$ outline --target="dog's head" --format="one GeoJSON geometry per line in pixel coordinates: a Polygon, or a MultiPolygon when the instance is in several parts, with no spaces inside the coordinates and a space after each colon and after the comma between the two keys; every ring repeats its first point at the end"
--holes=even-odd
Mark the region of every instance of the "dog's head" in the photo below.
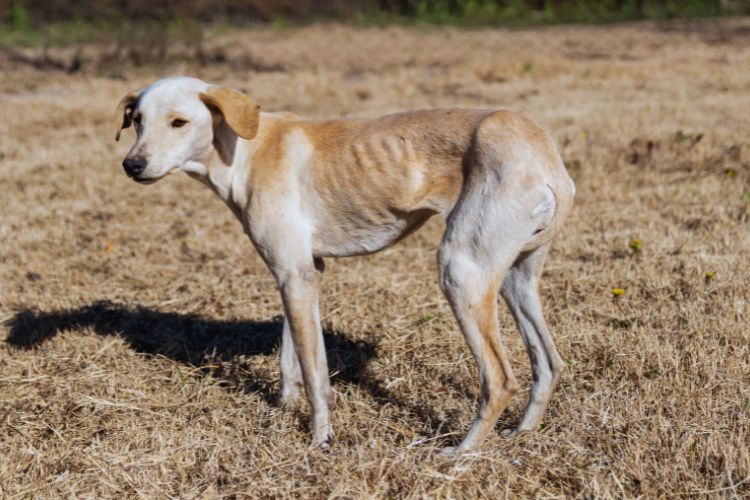
{"type": "Polygon", "coordinates": [[[259,106],[246,94],[231,88],[212,86],[194,78],[178,77],[158,81],[142,90],[129,93],[117,104],[115,140],[119,140],[121,130],[134,125],[137,135],[136,142],[123,161],[123,166],[128,176],[141,183],[152,183],[172,172],[180,170],[199,175],[206,174],[206,162],[214,147],[225,164],[231,164],[237,137],[250,140],[256,135],[259,124],[259,106]]]}

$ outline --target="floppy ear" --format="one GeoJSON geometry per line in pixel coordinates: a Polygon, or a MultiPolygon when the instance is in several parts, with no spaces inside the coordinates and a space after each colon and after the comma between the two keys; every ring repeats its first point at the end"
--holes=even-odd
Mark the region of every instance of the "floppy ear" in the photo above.
{"type": "Polygon", "coordinates": [[[239,136],[245,139],[252,139],[257,134],[259,123],[260,107],[253,99],[240,91],[225,87],[212,87],[207,92],[198,94],[200,98],[213,113],[218,113],[222,115],[227,125],[239,136]]]}
{"type": "Polygon", "coordinates": [[[132,115],[140,93],[134,91],[129,93],[121,99],[117,106],[115,116],[116,129],[115,140],[119,141],[121,130],[130,127],[132,122],[132,115]]]}

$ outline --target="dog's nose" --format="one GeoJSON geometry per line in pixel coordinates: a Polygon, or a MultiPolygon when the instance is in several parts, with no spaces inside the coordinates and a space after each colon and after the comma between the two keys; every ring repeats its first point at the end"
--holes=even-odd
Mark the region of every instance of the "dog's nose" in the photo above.
{"type": "Polygon", "coordinates": [[[126,157],[122,164],[127,175],[131,177],[134,177],[140,174],[145,169],[147,165],[147,161],[142,157],[126,157]]]}

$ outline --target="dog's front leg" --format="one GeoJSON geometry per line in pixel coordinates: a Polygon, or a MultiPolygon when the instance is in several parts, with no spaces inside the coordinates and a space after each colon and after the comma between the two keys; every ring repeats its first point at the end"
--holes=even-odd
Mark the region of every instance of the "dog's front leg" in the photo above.
{"type": "MultiPolygon", "coordinates": [[[[313,444],[326,448],[332,436],[329,421],[329,405],[333,400],[333,394],[330,386],[327,362],[318,308],[320,275],[311,261],[308,266],[295,266],[294,270],[276,273],[284,305],[289,334],[292,344],[298,360],[301,373],[311,410],[311,430],[313,444]]],[[[282,346],[282,357],[284,353],[285,346],[282,346]]],[[[294,373],[288,373],[291,377],[294,373]]]]}
{"type": "MultiPolygon", "coordinates": [[[[292,407],[299,401],[300,391],[304,384],[299,359],[296,352],[288,317],[284,317],[280,354],[280,362],[281,388],[279,400],[280,405],[286,407],[292,407]]],[[[314,263],[316,269],[321,275],[326,267],[322,258],[315,258],[314,263]]],[[[322,331],[319,338],[322,343],[322,331]]],[[[329,406],[332,407],[332,403],[329,399],[329,406]]],[[[318,306],[315,311],[319,311],[318,306]]]]}
{"type": "Polygon", "coordinates": [[[280,362],[281,388],[279,400],[280,406],[290,407],[294,406],[298,401],[300,393],[300,389],[303,385],[303,380],[302,373],[294,342],[292,338],[291,328],[288,317],[284,317],[284,321],[280,353],[280,362]]]}

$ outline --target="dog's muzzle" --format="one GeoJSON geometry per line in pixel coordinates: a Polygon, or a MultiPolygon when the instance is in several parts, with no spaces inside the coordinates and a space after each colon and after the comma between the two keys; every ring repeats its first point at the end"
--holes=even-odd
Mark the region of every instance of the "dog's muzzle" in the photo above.
{"type": "Polygon", "coordinates": [[[126,157],[122,164],[125,171],[128,176],[132,178],[137,178],[145,169],[147,165],[147,161],[142,157],[126,157]]]}

